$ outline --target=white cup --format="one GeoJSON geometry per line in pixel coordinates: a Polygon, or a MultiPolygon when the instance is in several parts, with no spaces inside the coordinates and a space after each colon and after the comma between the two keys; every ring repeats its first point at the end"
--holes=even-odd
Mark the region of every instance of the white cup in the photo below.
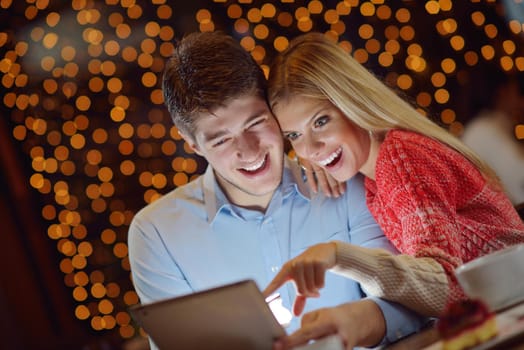
{"type": "Polygon", "coordinates": [[[478,298],[484,301],[492,311],[497,311],[524,300],[524,244],[518,244],[486,255],[473,260],[459,267],[455,271],[455,276],[468,297],[473,298],[478,298]]]}

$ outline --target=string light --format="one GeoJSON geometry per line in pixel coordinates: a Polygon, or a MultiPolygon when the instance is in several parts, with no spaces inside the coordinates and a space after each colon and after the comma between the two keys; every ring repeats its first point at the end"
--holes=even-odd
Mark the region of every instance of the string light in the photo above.
{"type": "MultiPolygon", "coordinates": [[[[143,333],[132,322],[127,309],[139,300],[132,287],[126,241],[128,226],[136,211],[174,187],[183,185],[200,175],[206,164],[183,142],[163,105],[160,83],[165,58],[171,54],[174,40],[186,34],[172,24],[184,16],[173,3],[163,0],[134,1],[116,0],[95,1],[74,0],[59,9],[54,1],[0,1],[0,12],[16,11],[24,20],[16,22],[17,30],[0,30],[0,78],[2,86],[1,105],[12,126],[12,135],[26,153],[32,171],[28,184],[43,197],[42,218],[47,224],[46,234],[55,244],[61,259],[58,266],[76,304],[73,314],[96,331],[111,331],[126,339],[143,333]]],[[[337,40],[347,52],[385,78],[386,82],[412,95],[420,110],[434,110],[451,132],[459,134],[463,126],[452,91],[460,84],[459,73],[483,63],[495,61],[503,71],[524,71],[523,22],[514,18],[500,24],[494,21],[498,3],[481,4],[477,0],[465,5],[468,15],[459,21],[451,16],[456,5],[450,0],[392,2],[348,0],[342,1],[235,1],[211,0],[206,8],[198,9],[191,15],[199,31],[220,29],[231,32],[261,65],[267,75],[272,57],[288,46],[290,38],[304,32],[321,31],[337,40]]],[[[524,125],[515,127],[517,138],[524,139],[524,125]]]]}

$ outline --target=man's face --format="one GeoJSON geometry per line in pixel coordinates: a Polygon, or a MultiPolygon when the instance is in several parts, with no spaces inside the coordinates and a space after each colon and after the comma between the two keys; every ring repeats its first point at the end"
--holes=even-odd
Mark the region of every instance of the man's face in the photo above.
{"type": "Polygon", "coordinates": [[[283,169],[283,141],[278,124],[270,110],[265,100],[257,96],[247,96],[235,99],[212,113],[202,116],[197,120],[195,133],[193,139],[184,136],[185,139],[198,154],[204,157],[213,168],[219,183],[230,200],[236,205],[266,208],[275,190],[280,183],[283,169]]]}

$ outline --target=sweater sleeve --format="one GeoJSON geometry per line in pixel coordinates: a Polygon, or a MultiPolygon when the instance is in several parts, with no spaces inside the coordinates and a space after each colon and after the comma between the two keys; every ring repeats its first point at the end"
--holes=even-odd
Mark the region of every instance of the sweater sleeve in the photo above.
{"type": "Polygon", "coordinates": [[[360,283],[363,290],[369,295],[375,296],[401,304],[425,316],[439,316],[445,305],[448,297],[448,279],[444,269],[438,262],[431,258],[418,258],[407,255],[394,255],[382,249],[370,249],[342,242],[337,242],[337,260],[332,272],[351,278],[360,283]]]}
{"type": "MultiPolygon", "coordinates": [[[[458,213],[465,204],[471,201],[485,189],[485,181],[479,171],[460,154],[432,139],[416,134],[402,134],[398,133],[381,149],[380,162],[377,166],[376,183],[388,201],[381,201],[381,208],[376,208],[380,213],[382,222],[395,222],[399,226],[384,229],[395,233],[387,236],[395,241],[401,253],[417,258],[426,258],[441,265],[447,277],[447,288],[448,302],[466,298],[454,275],[454,268],[471,259],[462,248],[465,241],[479,246],[490,245],[488,234],[484,238],[480,232],[474,237],[466,237],[467,233],[460,226],[458,213]]],[[[424,288],[424,284],[416,286],[424,288]]]]}

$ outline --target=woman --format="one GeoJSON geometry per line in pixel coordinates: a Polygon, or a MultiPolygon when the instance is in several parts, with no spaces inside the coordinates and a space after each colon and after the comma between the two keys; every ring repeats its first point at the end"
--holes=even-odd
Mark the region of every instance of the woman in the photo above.
{"type": "MultiPolygon", "coordinates": [[[[336,180],[344,182],[359,172],[365,175],[367,205],[386,235],[402,254],[394,256],[386,252],[335,242],[317,245],[285,264],[265,292],[270,293],[291,278],[296,285],[298,295],[293,309],[299,315],[307,297],[318,295],[328,268],[359,281],[367,293],[401,303],[424,315],[438,317],[448,302],[465,297],[452,272],[456,267],[477,257],[524,241],[524,225],[501,187],[496,175],[483,161],[451,134],[422,115],[364,68],[341,48],[320,33],[299,36],[275,61],[270,71],[268,96],[272,109],[280,124],[284,137],[289,140],[298,156],[323,169],[336,180]]],[[[305,317],[306,323],[323,317],[305,317]]]]}

